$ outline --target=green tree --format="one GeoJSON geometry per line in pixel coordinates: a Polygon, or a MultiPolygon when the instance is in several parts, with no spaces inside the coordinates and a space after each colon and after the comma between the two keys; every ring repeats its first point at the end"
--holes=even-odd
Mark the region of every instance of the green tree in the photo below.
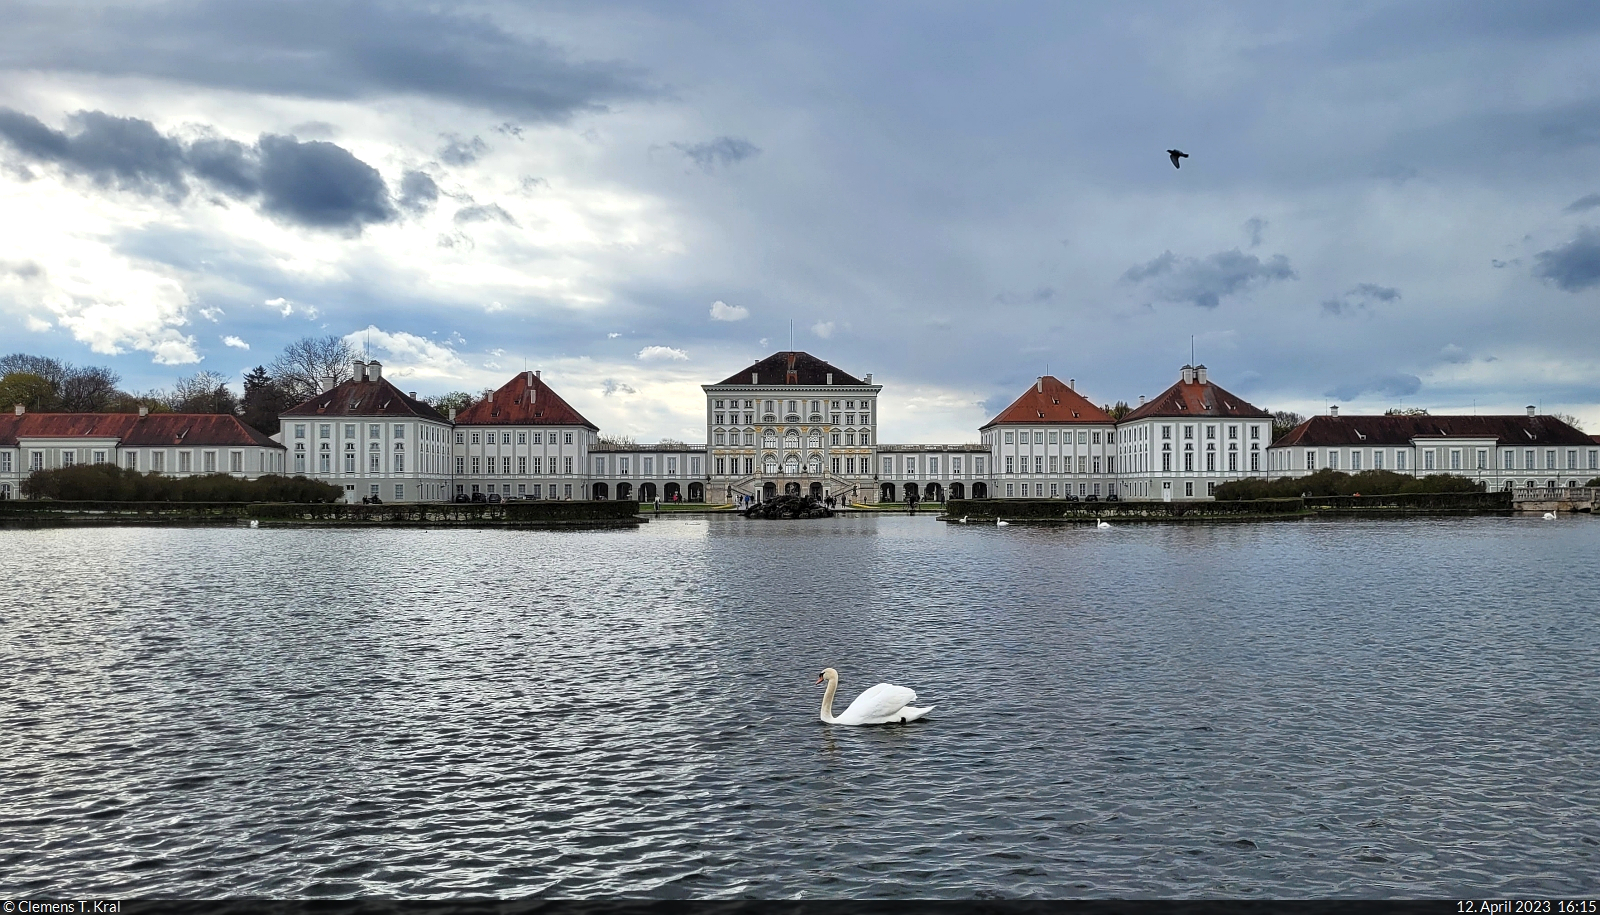
{"type": "Polygon", "coordinates": [[[244,395],[240,403],[240,416],[243,421],[264,434],[271,435],[279,431],[279,415],[294,405],[287,393],[273,380],[264,366],[258,366],[245,374],[243,379],[244,395]]]}
{"type": "Polygon", "coordinates": [[[0,410],[10,411],[15,404],[20,404],[29,412],[44,412],[52,409],[56,401],[56,391],[54,385],[47,379],[35,373],[23,371],[14,371],[0,378],[0,410]]]}
{"type": "Polygon", "coordinates": [[[1104,411],[1110,415],[1115,420],[1120,420],[1129,413],[1132,409],[1128,403],[1123,401],[1119,401],[1109,407],[1103,407],[1104,411]]]}
{"type": "Polygon", "coordinates": [[[472,394],[462,391],[456,391],[445,394],[421,398],[423,402],[447,417],[451,409],[463,411],[478,401],[472,394]]]}

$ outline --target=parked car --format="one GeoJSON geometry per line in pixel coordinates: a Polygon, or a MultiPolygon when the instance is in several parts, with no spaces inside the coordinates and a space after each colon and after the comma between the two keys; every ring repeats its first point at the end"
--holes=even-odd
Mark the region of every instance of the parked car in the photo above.
{"type": "Polygon", "coordinates": [[[1069,502],[1075,502],[1079,501],[1077,496],[1069,492],[1064,497],[1064,501],[1069,502]]]}
{"type": "Polygon", "coordinates": [[[1100,501],[1100,497],[1095,494],[1090,494],[1084,497],[1084,502],[1096,502],[1100,501]]]}
{"type": "Polygon", "coordinates": [[[1120,495],[1113,493],[1107,496],[1105,501],[1110,502],[1116,502],[1120,501],[1120,495]]]}
{"type": "Polygon", "coordinates": [[[471,500],[469,496],[465,493],[456,493],[454,500],[455,503],[469,503],[471,500]]]}
{"type": "Polygon", "coordinates": [[[486,493],[478,492],[471,493],[471,501],[475,503],[482,503],[487,501],[486,493]]]}
{"type": "Polygon", "coordinates": [[[502,497],[497,493],[490,493],[487,497],[487,503],[496,504],[502,502],[502,497]]]}

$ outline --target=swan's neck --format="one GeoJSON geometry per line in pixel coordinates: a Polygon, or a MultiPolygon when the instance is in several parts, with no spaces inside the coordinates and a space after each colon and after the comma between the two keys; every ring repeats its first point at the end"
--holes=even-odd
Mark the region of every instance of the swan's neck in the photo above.
{"type": "Polygon", "coordinates": [[[834,723],[835,719],[832,713],[832,705],[835,695],[837,684],[837,679],[827,679],[821,709],[821,720],[826,723],[834,723]]]}

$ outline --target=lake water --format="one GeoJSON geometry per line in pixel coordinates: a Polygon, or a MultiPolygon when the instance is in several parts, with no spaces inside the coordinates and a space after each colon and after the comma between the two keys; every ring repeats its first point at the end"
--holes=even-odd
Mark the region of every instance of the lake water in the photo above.
{"type": "Polygon", "coordinates": [[[897,515],[806,522],[672,519],[613,533],[98,528],[1,532],[0,896],[634,895],[666,897],[1357,896],[1597,895],[1600,884],[1600,520],[1485,519],[1081,528],[962,526],[897,515]],[[839,707],[876,681],[908,685],[937,710],[920,724],[873,729],[821,725],[816,675],[825,665],[842,672],[839,707]]]}

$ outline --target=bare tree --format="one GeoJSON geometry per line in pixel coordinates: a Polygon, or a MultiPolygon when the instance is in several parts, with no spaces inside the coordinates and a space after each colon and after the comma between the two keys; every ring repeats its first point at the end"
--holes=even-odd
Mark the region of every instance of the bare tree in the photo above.
{"type": "Polygon", "coordinates": [[[1563,413],[1555,413],[1549,415],[1554,419],[1564,423],[1581,432],[1585,431],[1580,419],[1574,415],[1563,413]]]}
{"type": "Polygon", "coordinates": [[[210,371],[201,371],[194,375],[179,379],[167,399],[168,404],[175,413],[236,413],[239,400],[228,387],[226,376],[210,371]]]}
{"type": "Polygon", "coordinates": [[[46,379],[58,393],[70,370],[68,366],[55,359],[23,353],[14,353],[0,358],[0,376],[16,373],[27,373],[46,379]]]}
{"type": "Polygon", "coordinates": [[[1296,427],[1304,421],[1304,417],[1297,413],[1289,411],[1277,411],[1272,414],[1272,437],[1275,441],[1296,427]]]}
{"type": "Polygon", "coordinates": [[[59,387],[60,409],[65,412],[101,412],[113,409],[119,398],[120,392],[118,387],[120,376],[104,367],[80,367],[66,366],[67,372],[59,387]]]}
{"type": "Polygon", "coordinates": [[[598,444],[608,446],[622,448],[631,448],[636,447],[636,443],[632,437],[628,435],[619,433],[612,433],[608,434],[600,434],[597,438],[598,444]]]}
{"type": "Polygon", "coordinates": [[[361,355],[355,347],[337,334],[318,337],[306,337],[289,344],[268,368],[271,380],[297,404],[309,399],[321,391],[323,376],[332,376],[336,384],[353,378],[352,362],[361,355]]]}

